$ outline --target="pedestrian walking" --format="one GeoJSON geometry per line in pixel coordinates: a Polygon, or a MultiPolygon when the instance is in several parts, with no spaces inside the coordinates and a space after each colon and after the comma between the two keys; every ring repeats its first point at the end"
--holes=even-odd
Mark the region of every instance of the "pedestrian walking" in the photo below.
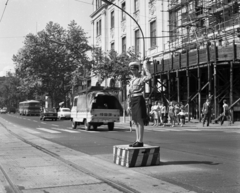
{"type": "Polygon", "coordinates": [[[180,117],[179,113],[181,110],[178,103],[176,103],[174,107],[174,112],[176,121],[178,124],[179,126],[180,122],[180,117]]]}
{"type": "Polygon", "coordinates": [[[162,103],[161,108],[161,112],[162,122],[162,126],[165,126],[166,121],[167,117],[167,110],[165,105],[163,104],[165,103],[162,103]]]}
{"type": "Polygon", "coordinates": [[[212,107],[211,103],[209,99],[206,99],[206,101],[203,105],[202,111],[203,115],[203,128],[204,126],[206,121],[207,121],[207,125],[208,127],[211,119],[212,111],[212,107]]]}
{"type": "Polygon", "coordinates": [[[176,115],[178,115],[180,119],[180,125],[182,128],[185,123],[185,113],[183,108],[181,110],[180,108],[180,112],[176,115]]]}
{"type": "Polygon", "coordinates": [[[161,110],[161,103],[159,100],[157,105],[158,105],[157,113],[158,111],[158,125],[159,127],[162,123],[161,110]]]}
{"type": "Polygon", "coordinates": [[[181,101],[180,108],[180,109],[183,113],[184,111],[184,120],[181,121],[183,121],[183,125],[185,125],[186,111],[184,110],[186,110],[185,106],[181,101]]]}
{"type": "Polygon", "coordinates": [[[153,118],[154,122],[153,126],[158,126],[159,122],[159,113],[158,115],[159,108],[158,103],[156,100],[155,102],[151,110],[152,110],[153,114],[153,118]]]}
{"type": "Polygon", "coordinates": [[[176,120],[175,117],[174,111],[174,107],[171,101],[169,104],[168,111],[168,115],[170,119],[171,126],[174,127],[175,125],[176,120]]]}
{"type": "Polygon", "coordinates": [[[230,109],[227,103],[227,101],[225,98],[223,101],[223,111],[221,119],[221,125],[224,123],[225,119],[229,121],[229,125],[231,125],[231,116],[230,109]]]}
{"type": "Polygon", "coordinates": [[[149,62],[145,60],[143,63],[142,75],[140,71],[140,66],[139,62],[131,62],[129,65],[132,75],[132,77],[130,81],[129,89],[130,99],[130,103],[129,105],[131,109],[132,113],[132,119],[135,125],[136,135],[136,141],[132,144],[128,145],[131,147],[143,147],[144,145],[143,141],[144,129],[144,124],[145,120],[148,120],[148,116],[146,110],[146,105],[145,100],[143,96],[144,86],[147,81],[151,79],[151,74],[149,70],[148,63],[149,62]]]}

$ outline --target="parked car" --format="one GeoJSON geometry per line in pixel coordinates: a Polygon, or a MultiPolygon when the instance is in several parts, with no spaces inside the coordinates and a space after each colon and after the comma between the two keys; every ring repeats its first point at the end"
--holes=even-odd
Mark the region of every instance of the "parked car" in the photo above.
{"type": "Polygon", "coordinates": [[[46,121],[44,120],[49,119],[57,121],[58,118],[57,115],[56,109],[52,108],[44,108],[40,113],[40,120],[46,121]]]}
{"type": "Polygon", "coordinates": [[[69,108],[60,108],[58,112],[58,119],[61,119],[59,120],[64,119],[70,119],[71,117],[71,112],[69,108]]]}
{"type": "Polygon", "coordinates": [[[4,114],[7,113],[7,108],[5,107],[3,107],[0,112],[2,113],[0,114],[4,114]]]}

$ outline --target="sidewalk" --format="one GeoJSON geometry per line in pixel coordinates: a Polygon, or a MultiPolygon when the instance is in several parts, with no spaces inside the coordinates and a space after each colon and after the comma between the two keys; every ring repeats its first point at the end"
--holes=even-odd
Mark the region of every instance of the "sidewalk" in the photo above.
{"type": "MultiPolygon", "coordinates": [[[[189,191],[183,188],[149,176],[139,172],[138,168],[126,168],[93,156],[88,155],[51,142],[28,133],[24,131],[20,128],[0,118],[0,193],[7,193],[11,192],[24,193],[85,193],[94,193],[99,192],[116,193],[125,192],[177,193],[193,193],[193,191],[189,191]]],[[[160,165],[161,166],[154,166],[153,170],[159,170],[158,173],[170,169],[160,165]]]]}
{"type": "MultiPolygon", "coordinates": [[[[208,129],[212,128],[217,129],[240,129],[240,121],[234,122],[234,124],[229,125],[227,120],[221,126],[220,121],[218,124],[214,123],[210,123],[208,127],[206,126],[206,122],[204,128],[202,122],[198,122],[200,121],[196,119],[191,119],[190,122],[186,121],[186,124],[182,127],[180,127],[180,125],[175,124],[175,128],[191,128],[208,129]]],[[[120,125],[125,127],[128,128],[129,128],[129,119],[127,116],[125,119],[125,123],[123,119],[121,119],[119,123],[116,123],[116,125],[120,125]]],[[[153,124],[153,122],[150,122],[148,126],[145,126],[145,128],[157,128],[161,129],[162,128],[166,128],[170,127],[170,123],[167,123],[165,127],[157,126],[152,126],[153,124]]]]}

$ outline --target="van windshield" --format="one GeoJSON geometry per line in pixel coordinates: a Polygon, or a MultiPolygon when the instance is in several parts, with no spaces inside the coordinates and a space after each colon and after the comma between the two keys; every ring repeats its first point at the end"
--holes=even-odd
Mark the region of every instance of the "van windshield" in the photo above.
{"type": "Polygon", "coordinates": [[[123,109],[118,99],[114,96],[107,93],[107,94],[103,92],[98,92],[91,92],[87,94],[82,94],[78,96],[77,103],[77,111],[80,112],[90,111],[92,109],[119,109],[121,114],[123,113],[123,109]]]}
{"type": "Polygon", "coordinates": [[[121,110],[122,108],[117,98],[113,96],[109,95],[97,95],[95,98],[95,100],[93,104],[92,103],[92,108],[95,109],[119,109],[121,110]]]}

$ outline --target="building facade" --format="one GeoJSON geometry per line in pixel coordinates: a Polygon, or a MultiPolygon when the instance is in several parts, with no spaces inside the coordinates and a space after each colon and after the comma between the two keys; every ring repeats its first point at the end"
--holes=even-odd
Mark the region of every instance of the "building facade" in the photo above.
{"type": "MultiPolygon", "coordinates": [[[[124,52],[128,49],[132,49],[143,57],[149,57],[153,61],[151,65],[151,70],[153,77],[149,88],[146,92],[146,97],[151,100],[161,100],[166,103],[173,100],[185,104],[189,113],[189,117],[200,118],[202,105],[210,95],[212,99],[214,116],[217,117],[221,112],[222,103],[223,99],[227,99],[233,110],[233,116],[235,120],[240,120],[240,23],[239,2],[235,0],[168,0],[164,1],[152,0],[147,1],[133,0],[114,0],[109,3],[98,0],[94,0],[94,11],[91,15],[92,21],[92,45],[99,47],[105,51],[113,49],[120,53],[124,52]],[[124,10],[131,15],[133,19],[126,14],[121,10],[124,10]],[[111,4],[115,3],[118,7],[111,4]]],[[[105,86],[109,86],[110,82],[106,79],[105,86]]],[[[94,79],[92,83],[94,86],[94,79]]]]}
{"type": "Polygon", "coordinates": [[[100,47],[103,51],[107,51],[113,49],[120,54],[130,49],[141,55],[141,58],[146,57],[159,60],[159,57],[167,43],[167,38],[159,38],[168,34],[166,30],[168,30],[167,24],[168,22],[167,5],[166,1],[149,0],[151,1],[129,0],[118,0],[112,1],[116,6],[105,3],[100,0],[95,0],[93,5],[94,7],[94,11],[91,15],[92,21],[92,44],[95,47],[100,47]],[[125,12],[121,11],[124,10],[132,16],[127,15],[125,12]],[[162,11],[159,10],[166,10],[162,11]]]}

